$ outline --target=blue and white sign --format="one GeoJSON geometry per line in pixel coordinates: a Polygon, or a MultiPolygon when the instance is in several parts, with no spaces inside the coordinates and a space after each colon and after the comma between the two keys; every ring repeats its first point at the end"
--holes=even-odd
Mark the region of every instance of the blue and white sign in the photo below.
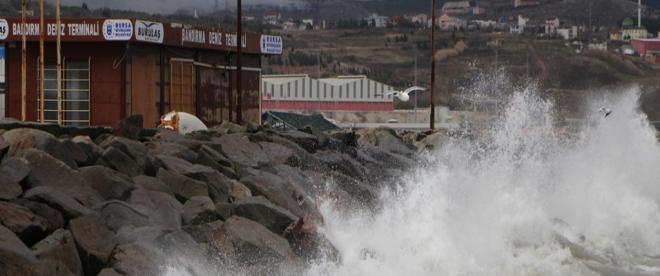
{"type": "Polygon", "coordinates": [[[276,55],[282,54],[283,50],[283,46],[282,37],[279,36],[263,35],[261,37],[261,53],[264,54],[278,54],[276,55]]]}
{"type": "Polygon", "coordinates": [[[164,27],[162,23],[139,20],[136,20],[135,27],[135,32],[136,40],[138,41],[154,43],[162,44],[164,40],[164,27]]]}
{"type": "Polygon", "coordinates": [[[0,40],[4,40],[7,39],[8,36],[10,31],[8,21],[4,19],[0,19],[0,40]]]}
{"type": "Polygon", "coordinates": [[[131,39],[133,35],[133,23],[129,20],[105,20],[103,26],[103,35],[106,40],[113,41],[127,41],[131,39]]]}

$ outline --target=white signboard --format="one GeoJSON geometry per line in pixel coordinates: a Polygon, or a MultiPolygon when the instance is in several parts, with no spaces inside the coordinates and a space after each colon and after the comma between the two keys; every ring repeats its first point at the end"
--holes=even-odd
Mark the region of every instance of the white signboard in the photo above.
{"type": "Polygon", "coordinates": [[[164,28],[162,23],[139,20],[136,20],[135,27],[135,32],[136,40],[146,42],[162,44],[164,40],[164,28]]]}
{"type": "Polygon", "coordinates": [[[279,36],[263,35],[261,37],[261,52],[264,54],[282,54],[283,48],[283,46],[282,37],[279,36]]]}
{"type": "Polygon", "coordinates": [[[6,19],[0,19],[0,40],[4,40],[7,39],[10,30],[9,29],[9,25],[6,19]]]}
{"type": "Polygon", "coordinates": [[[129,20],[105,20],[103,26],[103,35],[106,40],[115,41],[127,41],[131,39],[133,35],[133,23],[129,20]]]}

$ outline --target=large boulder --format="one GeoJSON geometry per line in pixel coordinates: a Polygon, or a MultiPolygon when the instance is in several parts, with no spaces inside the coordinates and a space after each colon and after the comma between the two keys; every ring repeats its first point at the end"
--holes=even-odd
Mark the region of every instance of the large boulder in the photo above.
{"type": "Polygon", "coordinates": [[[333,151],[320,151],[316,155],[325,165],[327,169],[334,171],[340,172],[351,177],[364,181],[368,179],[369,170],[361,164],[352,158],[348,155],[333,151]]]}
{"type": "Polygon", "coordinates": [[[134,160],[140,169],[142,171],[146,170],[149,165],[148,154],[148,150],[146,146],[142,143],[138,141],[116,136],[104,140],[100,145],[103,149],[104,148],[112,147],[120,150],[134,160]]]}
{"type": "MultiPolygon", "coordinates": [[[[144,125],[144,121],[143,116],[138,114],[139,115],[133,115],[123,119],[117,122],[112,128],[113,134],[118,136],[125,137],[131,139],[139,139],[143,130],[144,125]]],[[[150,125],[156,122],[148,122],[149,126],[150,125]]]]}
{"type": "Polygon", "coordinates": [[[33,201],[25,199],[17,199],[11,202],[20,205],[29,209],[32,213],[47,220],[47,228],[46,232],[51,233],[65,226],[65,221],[62,213],[58,211],[46,204],[33,201]]]}
{"type": "Polygon", "coordinates": [[[115,237],[116,244],[144,243],[147,244],[153,244],[156,240],[159,237],[171,230],[167,230],[157,226],[146,226],[142,227],[124,227],[119,230],[115,237]]]}
{"type": "Polygon", "coordinates": [[[10,230],[0,224],[0,272],[4,275],[33,275],[39,272],[39,262],[29,248],[23,244],[19,238],[10,230]]]}
{"type": "Polygon", "coordinates": [[[10,130],[2,134],[3,138],[10,146],[8,154],[10,156],[21,156],[26,149],[37,149],[45,152],[58,159],[71,168],[77,168],[76,162],[74,160],[69,154],[67,148],[60,143],[54,135],[40,130],[24,128],[10,130]]]}
{"type": "Polygon", "coordinates": [[[192,161],[193,163],[209,167],[231,178],[237,178],[236,172],[231,161],[219,153],[208,146],[205,145],[201,147],[196,160],[192,161]]]}
{"type": "Polygon", "coordinates": [[[25,198],[36,201],[45,203],[50,206],[62,212],[66,217],[70,219],[85,215],[96,213],[91,209],[81,204],[80,204],[78,200],[66,192],[54,187],[43,186],[39,187],[33,188],[25,192],[25,198]]]}
{"type": "Polygon", "coordinates": [[[20,184],[29,174],[31,170],[26,160],[19,158],[9,158],[0,165],[0,200],[9,200],[14,199],[21,195],[23,191],[20,184]]]}
{"type": "Polygon", "coordinates": [[[148,190],[153,191],[163,192],[168,194],[174,196],[174,194],[171,188],[161,180],[157,178],[149,176],[137,176],[132,179],[136,187],[148,190]]]}
{"type": "MultiPolygon", "coordinates": [[[[82,266],[75,242],[70,231],[62,229],[58,229],[58,230],[32,247],[34,253],[38,259],[47,263],[58,263],[62,264],[70,275],[76,275],[80,276],[84,275],[83,272],[82,266]]],[[[58,275],[62,275],[65,274],[61,272],[57,273],[51,268],[52,273],[58,275]]]]}
{"type": "Polygon", "coordinates": [[[250,176],[241,179],[241,183],[245,184],[252,192],[253,196],[264,196],[273,203],[286,209],[298,217],[321,217],[314,203],[306,195],[305,191],[285,180],[277,175],[262,171],[253,171],[250,176]]]}
{"type": "Polygon", "coordinates": [[[70,140],[76,144],[79,148],[83,150],[88,157],[88,161],[86,165],[90,165],[95,164],[96,160],[100,157],[104,150],[99,146],[88,136],[77,136],[70,140]]]}
{"type": "Polygon", "coordinates": [[[85,146],[82,146],[70,140],[66,139],[61,141],[61,144],[63,148],[69,155],[71,157],[78,167],[84,166],[88,166],[94,164],[96,160],[94,156],[90,154],[85,150],[85,146]]]}
{"type": "Polygon", "coordinates": [[[207,261],[208,251],[205,247],[201,245],[185,231],[181,230],[168,233],[161,236],[156,240],[156,245],[160,251],[167,255],[167,259],[162,260],[170,266],[176,267],[178,271],[186,271],[186,274],[195,275],[219,275],[219,273],[215,271],[209,271],[214,267],[207,261]]]}
{"type": "Polygon", "coordinates": [[[358,140],[359,146],[368,145],[375,146],[385,150],[391,152],[399,154],[406,156],[412,156],[415,152],[415,147],[411,145],[405,143],[402,138],[398,136],[394,130],[386,128],[378,128],[376,129],[368,130],[363,133],[358,140]]]}
{"type": "Polygon", "coordinates": [[[118,232],[122,227],[141,227],[150,225],[150,214],[142,208],[133,205],[126,202],[116,200],[112,200],[102,204],[99,208],[99,211],[108,228],[114,232],[118,232]]]}
{"type": "Polygon", "coordinates": [[[70,221],[69,228],[74,239],[79,249],[85,273],[85,275],[93,275],[97,274],[108,260],[116,244],[114,240],[114,233],[106,227],[104,220],[99,215],[88,215],[70,221]]]}
{"type": "Polygon", "coordinates": [[[253,167],[257,167],[268,164],[270,160],[269,158],[259,145],[250,141],[248,135],[242,133],[232,134],[224,135],[218,138],[213,138],[212,141],[218,147],[222,154],[235,163],[241,166],[253,167]]]}
{"type": "Polygon", "coordinates": [[[215,205],[211,198],[203,196],[198,196],[190,199],[183,205],[183,222],[187,225],[193,225],[207,223],[219,219],[217,214],[215,205]]]}
{"type": "MultiPolygon", "coordinates": [[[[166,193],[146,190],[144,189],[137,189],[132,192],[128,201],[136,210],[148,217],[148,225],[153,226],[157,226],[163,229],[170,230],[175,230],[180,229],[183,206],[172,196],[166,193]]],[[[137,227],[142,225],[133,225],[137,227]]]]}
{"type": "Polygon", "coordinates": [[[216,171],[211,168],[206,166],[191,163],[185,160],[178,158],[170,156],[164,155],[158,155],[157,157],[162,163],[164,167],[168,170],[181,175],[199,179],[200,176],[206,174],[213,173],[216,171]]]}
{"type": "Polygon", "coordinates": [[[213,233],[213,238],[226,244],[230,245],[231,253],[237,261],[249,266],[259,266],[263,269],[267,269],[264,274],[276,274],[280,267],[278,266],[290,259],[294,256],[287,240],[271,232],[265,227],[258,223],[242,217],[233,216],[222,225],[221,230],[213,233]]]}
{"type": "Polygon", "coordinates": [[[155,156],[161,155],[166,156],[170,156],[178,158],[185,160],[189,162],[194,162],[197,158],[198,154],[194,151],[184,145],[180,143],[174,143],[166,142],[162,143],[153,143],[153,148],[149,151],[155,156]]]}
{"type": "Polygon", "coordinates": [[[0,201],[0,223],[18,235],[21,240],[28,245],[31,245],[37,242],[45,236],[45,232],[48,228],[48,224],[47,220],[34,214],[27,208],[13,203],[0,201]]]}
{"type": "Polygon", "coordinates": [[[157,174],[158,179],[159,179],[169,186],[176,197],[179,201],[184,202],[191,198],[195,196],[209,196],[209,189],[207,184],[203,182],[175,173],[169,171],[161,168],[157,174]]]}
{"type": "Polygon", "coordinates": [[[291,149],[279,144],[270,142],[258,142],[264,152],[270,159],[270,164],[285,164],[291,160],[291,159],[296,157],[294,153],[291,149]]]}
{"type": "Polygon", "coordinates": [[[242,198],[233,203],[237,206],[232,211],[232,213],[238,216],[246,218],[259,223],[267,228],[272,232],[277,234],[282,235],[288,226],[298,220],[298,217],[297,217],[287,210],[273,204],[264,197],[260,196],[256,197],[242,198]]]}
{"type": "Polygon", "coordinates": [[[108,146],[102,154],[100,161],[102,162],[96,162],[102,164],[106,164],[110,167],[124,174],[132,177],[144,174],[144,170],[128,155],[122,151],[112,146],[108,146]]]}
{"type": "Polygon", "coordinates": [[[139,242],[138,243],[122,244],[116,247],[109,262],[115,270],[122,275],[129,276],[154,275],[163,275],[160,267],[162,264],[162,259],[163,255],[155,248],[139,242]]]}
{"type": "Polygon", "coordinates": [[[301,147],[310,153],[314,153],[322,147],[321,142],[317,136],[304,132],[296,130],[288,130],[286,131],[276,132],[276,134],[299,145],[301,147]]]}
{"type": "Polygon", "coordinates": [[[127,176],[103,166],[91,166],[82,168],[80,170],[81,175],[90,183],[92,188],[94,188],[102,198],[106,200],[113,199],[120,199],[124,198],[134,185],[131,179],[127,176]]]}
{"type": "Polygon", "coordinates": [[[54,188],[70,196],[82,204],[89,207],[99,203],[102,199],[95,190],[90,187],[85,179],[76,171],[70,168],[60,161],[52,157],[45,152],[33,149],[24,150],[23,156],[29,164],[31,171],[26,180],[24,181],[27,186],[32,188],[45,186],[54,188]]]}

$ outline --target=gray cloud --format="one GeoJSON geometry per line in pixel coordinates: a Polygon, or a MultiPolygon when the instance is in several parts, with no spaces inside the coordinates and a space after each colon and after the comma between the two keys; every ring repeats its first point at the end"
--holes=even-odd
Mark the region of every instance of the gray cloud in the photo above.
{"type": "MultiPolygon", "coordinates": [[[[151,13],[167,14],[172,13],[180,9],[188,10],[192,11],[197,10],[201,13],[213,10],[216,4],[216,0],[62,0],[63,5],[81,6],[84,2],[91,8],[95,9],[104,7],[116,9],[129,10],[133,10],[151,13]]],[[[270,5],[285,6],[300,6],[305,4],[304,0],[243,0],[243,5],[245,6],[266,4],[270,5]]],[[[225,1],[229,1],[228,3],[231,9],[236,6],[236,0],[218,0],[218,5],[220,9],[224,9],[226,5],[225,1]]]]}

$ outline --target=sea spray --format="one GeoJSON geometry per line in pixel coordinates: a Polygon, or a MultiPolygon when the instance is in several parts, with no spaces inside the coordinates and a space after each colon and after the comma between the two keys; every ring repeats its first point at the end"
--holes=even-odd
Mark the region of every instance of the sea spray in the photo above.
{"type": "Polygon", "coordinates": [[[365,210],[338,213],[336,206],[325,204],[323,210],[326,224],[323,230],[342,254],[341,263],[319,263],[309,268],[308,275],[595,275],[593,268],[597,266],[616,271],[657,273],[659,261],[652,257],[660,254],[660,152],[654,131],[638,108],[639,89],[630,89],[591,101],[587,109],[593,111],[578,128],[578,134],[569,139],[560,136],[552,102],[541,98],[535,86],[510,94],[507,106],[488,134],[474,140],[458,139],[446,142],[431,155],[432,166],[415,170],[401,180],[400,190],[383,192],[383,208],[375,213],[365,210]],[[606,118],[597,109],[605,104],[614,113],[606,118]]]}

